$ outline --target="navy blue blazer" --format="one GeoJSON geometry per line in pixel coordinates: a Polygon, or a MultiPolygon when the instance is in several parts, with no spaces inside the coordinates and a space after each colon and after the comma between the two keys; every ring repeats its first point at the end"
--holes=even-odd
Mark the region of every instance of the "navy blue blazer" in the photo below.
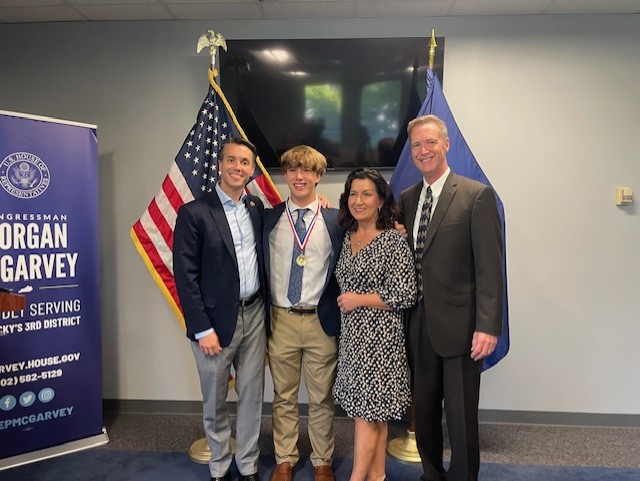
{"type": "MultiPolygon", "coordinates": [[[[341,293],[334,272],[342,244],[344,229],[338,225],[338,210],[334,208],[330,209],[321,208],[322,215],[331,240],[332,249],[329,261],[329,267],[322,294],[317,307],[318,316],[324,332],[329,336],[337,336],[340,331],[340,313],[337,303],[337,298],[341,293]]],[[[263,241],[266,279],[270,280],[270,259],[269,236],[271,232],[284,212],[286,203],[277,204],[273,209],[264,209],[264,230],[263,241]]],[[[268,298],[270,300],[270,289],[267,281],[268,298]]],[[[267,324],[269,329],[269,320],[267,324]]]]}
{"type": "MultiPolygon", "coordinates": [[[[217,334],[222,347],[227,347],[231,342],[235,329],[239,306],[239,296],[240,284],[237,261],[232,236],[221,202],[215,190],[199,198],[184,205],[179,209],[174,233],[173,262],[175,282],[185,320],[187,337],[195,341],[195,334],[213,328],[217,334]]],[[[245,201],[248,207],[255,235],[261,295],[266,299],[266,280],[262,244],[262,217],[264,208],[260,198],[247,194],[245,201]]]]}

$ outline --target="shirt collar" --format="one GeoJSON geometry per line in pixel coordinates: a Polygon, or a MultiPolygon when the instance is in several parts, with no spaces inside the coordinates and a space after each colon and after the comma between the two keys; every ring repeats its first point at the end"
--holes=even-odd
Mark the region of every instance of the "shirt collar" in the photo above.
{"type": "Polygon", "coordinates": [[[318,207],[318,201],[319,203],[317,196],[316,196],[315,200],[309,204],[305,206],[299,206],[289,199],[287,199],[287,206],[290,212],[293,212],[298,209],[305,208],[309,209],[313,212],[317,212],[316,211],[318,207]]]}
{"type": "Polygon", "coordinates": [[[219,183],[217,183],[215,187],[216,192],[218,195],[222,204],[233,204],[234,206],[244,201],[247,195],[244,191],[240,198],[240,201],[236,203],[233,199],[228,196],[221,188],[219,183]]]}
{"type": "Polygon", "coordinates": [[[432,195],[434,199],[439,197],[441,193],[447,178],[451,170],[448,166],[446,170],[442,176],[437,179],[433,184],[429,185],[423,177],[423,184],[422,195],[423,199],[426,194],[427,187],[431,187],[432,195]]]}

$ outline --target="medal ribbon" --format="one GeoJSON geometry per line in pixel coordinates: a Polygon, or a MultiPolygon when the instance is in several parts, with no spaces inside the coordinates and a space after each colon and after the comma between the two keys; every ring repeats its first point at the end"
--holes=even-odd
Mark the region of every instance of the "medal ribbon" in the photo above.
{"type": "Polygon", "coordinates": [[[287,218],[289,222],[294,238],[298,246],[302,252],[304,252],[312,231],[314,227],[317,220],[320,208],[320,203],[318,202],[317,209],[312,220],[307,229],[304,239],[300,239],[295,229],[295,223],[293,220],[292,214],[288,204],[286,210],[287,218]]]}

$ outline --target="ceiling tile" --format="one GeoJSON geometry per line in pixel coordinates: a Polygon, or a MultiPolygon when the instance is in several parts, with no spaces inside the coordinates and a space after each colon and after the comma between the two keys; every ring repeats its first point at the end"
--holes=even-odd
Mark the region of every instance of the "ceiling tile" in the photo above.
{"type": "Polygon", "coordinates": [[[613,13],[640,13],[640,1],[636,0],[609,0],[605,1],[601,0],[555,0],[550,3],[545,12],[549,14],[569,14],[574,13],[577,9],[584,13],[598,14],[613,13]]]}
{"type": "Polygon", "coordinates": [[[157,4],[138,4],[136,5],[86,5],[78,6],[75,8],[89,20],[100,21],[108,20],[113,21],[146,20],[162,20],[175,19],[167,7],[157,4]]]}
{"type": "Polygon", "coordinates": [[[297,1],[293,2],[271,1],[267,1],[261,2],[260,6],[264,13],[266,19],[297,19],[304,18],[308,19],[331,18],[354,18],[354,5],[352,0],[347,1],[327,1],[303,2],[297,1]]]}
{"type": "Polygon", "coordinates": [[[154,4],[163,3],[158,0],[65,0],[67,4],[76,6],[81,5],[90,5],[113,6],[118,8],[122,5],[154,4]]]}
{"type": "Polygon", "coordinates": [[[66,3],[65,0],[2,0],[0,3],[0,7],[33,7],[42,6],[63,5],[66,3]]]}
{"type": "Polygon", "coordinates": [[[377,18],[386,17],[402,17],[425,16],[442,16],[446,15],[450,8],[452,0],[412,0],[390,1],[373,0],[369,1],[360,0],[357,5],[357,11],[358,17],[373,17],[377,18]]]}
{"type": "MultiPolygon", "coordinates": [[[[340,0],[257,0],[261,5],[268,4],[281,4],[302,3],[330,3],[335,2],[340,0]]],[[[354,3],[355,0],[348,0],[350,3],[354,3]]],[[[343,1],[348,1],[346,0],[342,0],[343,1]]]]}
{"type": "Polygon", "coordinates": [[[256,4],[260,3],[260,0],[161,0],[166,4],[170,5],[171,4],[183,4],[187,3],[198,4],[219,4],[223,3],[232,4],[230,3],[236,4],[247,3],[252,4],[256,4]]]}
{"type": "Polygon", "coordinates": [[[51,6],[49,7],[29,7],[19,8],[15,7],[5,8],[0,8],[0,20],[10,23],[39,22],[53,22],[76,21],[87,20],[71,7],[65,6],[51,6]]]}
{"type": "Polygon", "coordinates": [[[485,0],[480,2],[473,0],[457,0],[454,4],[451,13],[453,15],[513,15],[536,14],[542,14],[551,0],[511,0],[507,2],[499,0],[485,0]]]}
{"type": "Polygon", "coordinates": [[[258,7],[255,3],[226,2],[206,3],[193,3],[167,4],[167,6],[177,19],[196,19],[200,20],[217,19],[261,19],[262,15],[258,7]]]}

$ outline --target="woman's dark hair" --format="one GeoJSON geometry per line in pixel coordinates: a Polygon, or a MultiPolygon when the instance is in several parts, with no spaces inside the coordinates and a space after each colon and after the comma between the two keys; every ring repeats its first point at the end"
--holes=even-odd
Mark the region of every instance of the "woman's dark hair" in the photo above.
{"type": "Polygon", "coordinates": [[[378,195],[383,202],[376,221],[376,228],[381,230],[393,227],[398,215],[399,209],[391,190],[387,182],[377,170],[366,168],[359,168],[352,171],[348,176],[346,181],[344,190],[340,197],[339,206],[339,225],[350,232],[356,231],[357,222],[349,210],[348,203],[349,196],[353,180],[358,179],[368,179],[372,181],[375,186],[378,195]]]}

